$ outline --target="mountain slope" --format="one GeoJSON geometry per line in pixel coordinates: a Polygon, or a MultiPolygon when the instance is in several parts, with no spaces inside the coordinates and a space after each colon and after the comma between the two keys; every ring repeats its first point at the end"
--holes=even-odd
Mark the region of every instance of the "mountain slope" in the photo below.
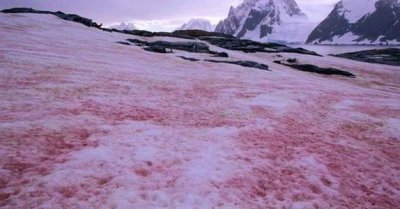
{"type": "Polygon", "coordinates": [[[236,8],[231,7],[227,18],[219,23],[216,28],[216,32],[219,32],[237,36],[237,37],[261,41],[290,42],[288,43],[299,42],[304,42],[315,25],[309,21],[307,17],[300,9],[294,0],[246,0],[236,8]]]}
{"type": "Polygon", "coordinates": [[[336,4],[333,10],[324,21],[323,21],[315,28],[307,39],[307,43],[322,44],[400,44],[400,0],[343,0],[336,4]]]}
{"type": "Polygon", "coordinates": [[[184,24],[179,28],[176,30],[201,30],[210,32],[214,31],[215,27],[210,23],[211,22],[205,19],[201,19],[197,18],[196,19],[192,19],[188,21],[188,22],[184,24]]]}

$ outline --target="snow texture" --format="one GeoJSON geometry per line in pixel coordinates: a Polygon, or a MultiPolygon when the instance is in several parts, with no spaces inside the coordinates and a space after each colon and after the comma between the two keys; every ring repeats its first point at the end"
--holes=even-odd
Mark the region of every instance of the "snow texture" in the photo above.
{"type": "MultiPolygon", "coordinates": [[[[397,208],[400,204],[400,149],[399,130],[400,108],[400,72],[398,67],[363,63],[339,58],[289,54],[280,54],[287,58],[296,58],[301,62],[346,69],[357,75],[355,79],[317,75],[298,71],[273,63],[277,55],[263,53],[247,54],[236,51],[227,51],[232,59],[250,60],[270,65],[271,71],[262,71],[233,65],[204,62],[189,62],[176,56],[180,55],[191,56],[191,53],[158,54],[145,51],[139,47],[122,45],[115,43],[132,37],[124,34],[110,33],[59,19],[51,15],[19,14],[0,14],[0,207],[5,209],[18,208],[50,209],[73,208],[109,208],[120,209],[133,208],[200,209],[316,208],[397,208]]],[[[199,58],[207,58],[208,54],[194,54],[199,58]]],[[[156,38],[133,37],[152,40],[156,38]]]]}

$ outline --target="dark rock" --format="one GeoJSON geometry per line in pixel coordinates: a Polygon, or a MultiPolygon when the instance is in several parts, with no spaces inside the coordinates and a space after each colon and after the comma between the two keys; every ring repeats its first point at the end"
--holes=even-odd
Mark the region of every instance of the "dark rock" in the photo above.
{"type": "Polygon", "coordinates": [[[44,14],[51,14],[56,16],[62,19],[69,21],[75,22],[91,27],[101,28],[102,25],[92,21],[91,19],[85,18],[75,14],[66,14],[62,12],[58,11],[58,12],[45,11],[37,10],[30,8],[14,8],[10,9],[6,9],[1,11],[1,12],[6,13],[25,13],[44,14]]]}
{"type": "Polygon", "coordinates": [[[190,42],[192,41],[184,42],[171,42],[163,41],[149,42],[136,39],[126,39],[131,43],[133,43],[138,46],[147,46],[146,50],[160,53],[164,53],[164,50],[160,50],[163,48],[167,51],[167,49],[174,50],[172,49],[185,51],[193,53],[207,53],[212,55],[216,57],[228,57],[228,54],[225,52],[219,52],[211,51],[206,43],[200,42],[190,42]]]}
{"type": "Polygon", "coordinates": [[[211,55],[212,53],[214,57],[219,57],[228,58],[229,57],[228,53],[224,52],[217,52],[211,51],[211,55]]]}
{"type": "Polygon", "coordinates": [[[229,61],[211,60],[204,60],[204,61],[216,63],[220,63],[233,64],[238,65],[243,67],[256,68],[258,69],[265,70],[269,71],[269,67],[267,65],[251,61],[229,61]]]}
{"type": "Polygon", "coordinates": [[[388,48],[386,49],[377,49],[361,51],[348,53],[334,55],[334,56],[344,58],[360,61],[364,62],[373,63],[383,64],[396,66],[400,66],[400,49],[398,48],[388,48]]]}
{"type": "Polygon", "coordinates": [[[231,38],[234,38],[234,36],[229,35],[221,33],[204,31],[200,30],[177,30],[171,33],[174,35],[179,36],[184,36],[194,38],[205,37],[209,36],[214,37],[231,38]]]}
{"type": "Polygon", "coordinates": [[[140,46],[148,46],[149,44],[149,42],[140,40],[138,39],[127,39],[127,41],[128,41],[135,44],[135,45],[140,46]]]}
{"type": "Polygon", "coordinates": [[[132,45],[128,42],[118,41],[115,43],[118,43],[124,45],[132,45]]]}
{"type": "Polygon", "coordinates": [[[288,61],[286,62],[291,63],[296,63],[299,61],[295,58],[290,58],[286,60],[288,61]]]}
{"type": "Polygon", "coordinates": [[[158,41],[154,42],[150,42],[149,45],[152,46],[159,46],[171,49],[179,50],[196,53],[209,53],[210,51],[208,45],[202,42],[173,42],[161,41],[158,41]]]}
{"type": "Polygon", "coordinates": [[[230,50],[241,51],[248,53],[264,52],[265,53],[281,53],[279,52],[293,53],[306,54],[308,55],[321,56],[315,52],[311,51],[301,48],[292,48],[282,44],[272,43],[262,43],[249,40],[234,38],[210,37],[203,37],[205,36],[197,38],[207,42],[213,45],[230,50]]]}
{"type": "MultiPolygon", "coordinates": [[[[349,34],[356,38],[349,40],[348,44],[369,43],[389,44],[391,41],[400,42],[400,4],[398,0],[378,0],[375,4],[375,11],[368,13],[366,9],[364,16],[360,19],[353,23],[348,20],[344,14],[348,9],[345,4],[341,1],[337,3],[332,11],[325,20],[322,21],[312,32],[309,36],[306,42],[317,44],[323,42],[331,42],[336,37],[340,37],[349,34]]],[[[361,13],[363,10],[362,6],[359,8],[361,13]]]]}
{"type": "Polygon", "coordinates": [[[191,61],[194,62],[201,61],[198,59],[194,58],[190,58],[182,56],[177,56],[185,60],[191,61]]]}
{"type": "Polygon", "coordinates": [[[274,61],[274,63],[279,64],[286,66],[302,71],[309,72],[326,75],[337,75],[354,78],[355,77],[357,77],[355,75],[349,72],[341,70],[334,68],[322,68],[314,65],[308,64],[293,64],[280,61],[274,61]]]}
{"type": "Polygon", "coordinates": [[[165,47],[160,45],[151,45],[143,49],[150,52],[163,53],[167,53],[167,51],[165,47]]]}

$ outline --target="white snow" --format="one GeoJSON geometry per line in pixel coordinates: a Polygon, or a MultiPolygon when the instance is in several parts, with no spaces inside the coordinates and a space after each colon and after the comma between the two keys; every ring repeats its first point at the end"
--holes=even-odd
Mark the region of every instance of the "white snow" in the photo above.
{"type": "Polygon", "coordinates": [[[160,54],[148,52],[137,46],[127,46],[115,43],[132,37],[150,41],[159,40],[184,40],[167,37],[139,37],[107,32],[62,20],[51,15],[17,14],[0,14],[0,208],[17,208],[96,208],[193,209],[290,208],[374,208],[396,208],[400,203],[399,181],[400,172],[398,168],[400,145],[397,132],[400,98],[400,72],[397,67],[369,64],[336,58],[280,53],[283,58],[297,58],[301,62],[344,69],[358,75],[353,79],[334,76],[323,76],[299,71],[272,63],[280,57],[267,53],[243,53],[210,46],[211,50],[226,51],[232,60],[248,60],[270,65],[271,72],[233,65],[204,62],[190,62],[177,57],[181,55],[210,60],[209,54],[193,54],[177,51],[172,54],[160,54]]]}

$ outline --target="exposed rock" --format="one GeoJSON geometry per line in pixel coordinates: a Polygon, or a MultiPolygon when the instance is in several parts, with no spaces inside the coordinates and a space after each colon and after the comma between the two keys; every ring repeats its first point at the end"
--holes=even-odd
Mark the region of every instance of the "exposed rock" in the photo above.
{"type": "Polygon", "coordinates": [[[176,36],[184,36],[188,37],[195,38],[206,36],[216,37],[229,38],[235,38],[234,36],[221,33],[216,32],[212,32],[200,30],[177,30],[171,33],[176,36]]]}
{"type": "Polygon", "coordinates": [[[144,46],[149,45],[149,42],[140,40],[138,39],[127,39],[127,41],[128,41],[135,44],[135,45],[140,46],[144,46]]]}
{"type": "Polygon", "coordinates": [[[144,48],[144,50],[152,52],[161,53],[167,53],[167,51],[166,47],[165,47],[161,45],[149,45],[149,46],[144,48]]]}
{"type": "Polygon", "coordinates": [[[355,77],[357,77],[355,75],[349,72],[341,70],[334,68],[324,68],[309,64],[294,64],[282,61],[274,61],[274,63],[279,64],[286,66],[302,71],[309,72],[326,75],[337,75],[354,78],[355,77]]]}
{"type": "Polygon", "coordinates": [[[152,46],[161,46],[167,48],[178,50],[186,51],[196,53],[210,53],[210,50],[207,44],[202,42],[174,42],[160,41],[156,41],[154,42],[150,42],[149,45],[152,46]]]}
{"type": "Polygon", "coordinates": [[[318,56],[322,56],[315,52],[307,50],[303,48],[292,48],[281,44],[273,43],[262,43],[254,41],[235,38],[227,38],[203,36],[204,37],[199,37],[199,39],[207,42],[213,45],[223,48],[231,50],[242,51],[248,53],[264,52],[267,53],[280,53],[278,52],[295,53],[304,54],[318,56]]]}
{"type": "Polygon", "coordinates": [[[177,56],[185,60],[191,61],[194,62],[201,61],[198,59],[194,58],[190,58],[182,56],[177,56]]]}
{"type": "Polygon", "coordinates": [[[303,13],[294,0],[245,0],[235,8],[231,7],[227,18],[219,22],[215,31],[232,35],[241,38],[264,42],[295,43],[304,43],[312,29],[314,28],[314,24],[309,21],[305,13],[303,13]]]}
{"type": "Polygon", "coordinates": [[[217,52],[211,51],[211,55],[212,53],[214,57],[219,57],[228,58],[229,57],[228,53],[224,52],[217,52]]]}
{"type": "MultiPolygon", "coordinates": [[[[145,31],[133,30],[135,31],[122,31],[125,33],[132,34],[132,35],[148,37],[161,36],[189,39],[197,39],[205,41],[213,45],[223,48],[231,50],[241,51],[249,53],[261,52],[270,53],[280,53],[278,52],[295,53],[304,54],[318,56],[322,56],[315,52],[307,50],[303,48],[292,48],[282,44],[272,43],[262,43],[254,41],[241,39],[228,35],[220,33],[203,31],[199,30],[181,30],[175,31],[171,33],[164,32],[160,33],[156,33],[145,31]]],[[[218,56],[222,57],[226,57],[226,54],[219,54],[218,56]]]]}
{"type": "Polygon", "coordinates": [[[211,51],[206,43],[200,42],[189,41],[187,42],[175,42],[161,41],[149,42],[136,39],[128,39],[126,40],[137,45],[138,46],[146,46],[145,50],[154,52],[163,53],[167,53],[167,49],[174,50],[180,50],[189,52],[194,53],[205,53],[210,54],[216,57],[228,57],[228,54],[225,52],[221,52],[211,51]]]}
{"type": "Polygon", "coordinates": [[[400,0],[341,0],[336,5],[328,17],[319,24],[308,37],[307,43],[320,44],[382,44],[387,45],[396,44],[400,44],[400,0]]]}
{"type": "Polygon", "coordinates": [[[91,19],[85,18],[75,14],[66,14],[62,12],[59,11],[55,12],[45,11],[37,10],[30,8],[14,8],[10,9],[6,9],[1,11],[1,12],[6,13],[25,13],[44,14],[51,14],[56,16],[62,19],[75,22],[91,27],[101,28],[102,27],[101,23],[100,25],[95,22],[94,23],[91,19]]]}
{"type": "Polygon", "coordinates": [[[371,63],[385,64],[389,65],[400,66],[400,49],[398,48],[389,48],[387,49],[378,49],[361,51],[348,53],[333,55],[335,56],[354,60],[371,63]]]}
{"type": "Polygon", "coordinates": [[[233,64],[238,65],[244,67],[255,68],[263,70],[265,70],[269,71],[269,67],[267,65],[251,61],[229,61],[211,60],[206,60],[208,59],[204,60],[204,61],[216,63],[220,63],[233,64]]]}
{"type": "Polygon", "coordinates": [[[132,45],[128,42],[118,41],[115,43],[118,43],[124,45],[132,45]]]}

